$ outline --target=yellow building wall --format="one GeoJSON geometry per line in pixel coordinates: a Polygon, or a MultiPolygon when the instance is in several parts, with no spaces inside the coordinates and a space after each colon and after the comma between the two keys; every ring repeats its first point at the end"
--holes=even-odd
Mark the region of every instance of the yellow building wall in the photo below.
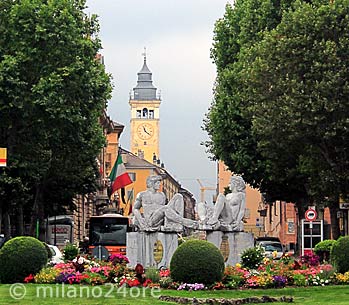
{"type": "Polygon", "coordinates": [[[155,100],[143,101],[135,100],[131,99],[129,103],[131,107],[130,133],[131,137],[130,142],[130,151],[134,154],[142,157],[149,162],[153,163],[153,154],[155,154],[158,160],[160,157],[160,147],[159,143],[160,137],[160,108],[160,100],[155,100]],[[142,139],[138,132],[138,127],[145,123],[151,125],[153,130],[153,133],[151,137],[147,139],[142,139]],[[151,118],[147,117],[147,118],[137,116],[137,111],[142,111],[143,108],[146,108],[153,111],[153,117],[151,118]],[[143,151],[143,156],[139,155],[139,150],[143,151]]]}
{"type": "MultiPolygon", "coordinates": [[[[125,196],[126,204],[122,203],[120,199],[120,206],[124,211],[124,215],[129,215],[130,213],[130,209],[131,205],[133,206],[137,194],[147,189],[146,182],[146,180],[149,175],[153,175],[158,174],[153,170],[155,169],[131,169],[127,171],[129,172],[127,173],[134,173],[136,178],[136,181],[135,181],[131,184],[125,187],[125,196]]],[[[120,190],[118,190],[119,198],[121,199],[121,197],[120,190]]]]}
{"type": "Polygon", "coordinates": [[[143,151],[144,155],[144,159],[149,162],[153,163],[153,154],[155,154],[158,159],[160,155],[159,142],[160,135],[159,126],[159,120],[147,120],[135,119],[130,121],[130,126],[131,138],[130,149],[133,154],[138,155],[139,150],[143,151]],[[138,126],[144,123],[151,125],[153,129],[153,134],[151,138],[147,139],[141,139],[137,132],[138,126]]]}

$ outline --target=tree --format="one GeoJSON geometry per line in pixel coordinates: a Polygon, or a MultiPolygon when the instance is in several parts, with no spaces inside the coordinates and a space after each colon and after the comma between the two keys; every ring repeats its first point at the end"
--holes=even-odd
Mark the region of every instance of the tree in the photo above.
{"type": "Polygon", "coordinates": [[[252,105],[249,110],[254,114],[252,121],[252,130],[258,142],[258,149],[263,156],[280,157],[287,147],[293,150],[292,154],[296,162],[295,170],[306,177],[305,185],[310,198],[317,203],[328,202],[331,212],[332,231],[334,238],[338,237],[339,229],[337,218],[339,196],[346,197],[349,184],[349,162],[348,158],[349,124],[348,118],[349,106],[347,96],[349,88],[348,73],[349,59],[348,55],[349,39],[349,1],[345,0],[329,1],[316,1],[312,4],[301,2],[296,3],[295,10],[286,13],[278,27],[266,35],[264,39],[250,50],[250,58],[254,59],[245,74],[247,93],[252,105]]]}
{"type": "MultiPolygon", "coordinates": [[[[67,207],[72,205],[75,194],[88,192],[95,189],[95,180],[97,173],[96,158],[105,141],[99,121],[111,92],[110,76],[105,73],[104,67],[95,57],[101,45],[97,35],[99,27],[96,16],[88,17],[84,12],[85,0],[25,0],[9,1],[2,1],[0,8],[0,147],[8,147],[9,167],[0,171],[0,181],[5,176],[14,178],[17,183],[10,183],[14,191],[20,182],[22,189],[32,190],[26,194],[32,195],[32,201],[27,200],[25,205],[33,205],[33,218],[43,218],[54,202],[67,207]]],[[[18,200],[14,196],[11,200],[14,205],[18,205],[18,200]]],[[[9,207],[10,201],[2,204],[9,207]]]]}
{"type": "Polygon", "coordinates": [[[279,199],[296,202],[300,202],[300,207],[306,200],[307,195],[298,173],[293,170],[295,161],[290,155],[283,157],[278,164],[273,163],[260,153],[257,140],[252,131],[252,123],[253,113],[248,111],[249,99],[244,93],[247,84],[242,77],[249,61],[248,50],[261,40],[266,32],[276,27],[280,21],[285,10],[290,7],[292,1],[268,1],[240,0],[235,3],[234,8],[227,4],[225,16],[216,22],[212,57],[217,66],[218,74],[215,89],[215,96],[204,124],[204,128],[210,136],[210,140],[206,145],[211,153],[218,159],[223,160],[230,169],[236,173],[242,174],[246,182],[267,194],[268,202],[279,199]]]}

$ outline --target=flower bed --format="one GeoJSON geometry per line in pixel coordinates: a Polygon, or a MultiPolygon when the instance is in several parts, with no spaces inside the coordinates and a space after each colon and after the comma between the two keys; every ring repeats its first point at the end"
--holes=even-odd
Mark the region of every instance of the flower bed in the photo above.
{"type": "MultiPolygon", "coordinates": [[[[144,281],[142,278],[142,274],[139,274],[134,270],[127,267],[128,260],[125,256],[118,254],[109,257],[108,261],[97,261],[91,258],[79,256],[72,260],[65,263],[61,263],[44,268],[38,273],[35,275],[30,275],[25,278],[24,282],[42,283],[49,284],[57,283],[74,284],[78,284],[101,285],[107,283],[114,283],[118,286],[125,286],[132,287],[142,285],[146,286],[150,283],[144,277],[144,281]]],[[[141,273],[145,272],[142,267],[141,273]]]]}
{"type": "Polygon", "coordinates": [[[86,257],[79,256],[72,260],[65,263],[61,263],[43,268],[40,272],[34,275],[28,275],[23,282],[27,282],[51,284],[55,283],[76,284],[101,285],[107,283],[112,283],[119,287],[123,286],[128,287],[134,287],[138,286],[149,287],[159,287],[168,289],[189,290],[216,289],[273,288],[282,288],[288,286],[323,286],[331,284],[349,284],[349,271],[343,274],[337,273],[331,265],[327,264],[320,264],[318,259],[315,255],[304,257],[297,259],[286,256],[279,260],[264,258],[262,261],[255,269],[245,268],[239,264],[226,267],[222,281],[207,287],[200,283],[177,283],[172,280],[170,270],[166,269],[159,270],[159,280],[154,283],[145,277],[145,269],[139,264],[133,269],[127,267],[128,261],[127,257],[119,254],[110,256],[108,261],[99,261],[86,257]]]}

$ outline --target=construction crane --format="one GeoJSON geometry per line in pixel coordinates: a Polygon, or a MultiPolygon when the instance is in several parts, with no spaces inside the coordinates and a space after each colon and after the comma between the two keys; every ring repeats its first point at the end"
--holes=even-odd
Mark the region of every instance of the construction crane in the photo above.
{"type": "Polygon", "coordinates": [[[205,202],[205,191],[208,190],[212,190],[216,191],[217,190],[216,187],[209,187],[207,186],[205,187],[200,180],[201,179],[197,179],[198,182],[200,186],[200,200],[201,202],[205,202]]]}

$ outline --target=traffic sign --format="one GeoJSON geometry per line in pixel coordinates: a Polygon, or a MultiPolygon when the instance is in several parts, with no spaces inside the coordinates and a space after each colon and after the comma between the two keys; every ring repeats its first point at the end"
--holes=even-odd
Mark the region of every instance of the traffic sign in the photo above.
{"type": "Polygon", "coordinates": [[[7,148],[0,148],[0,167],[6,167],[7,163],[7,148]]]}
{"type": "Polygon", "coordinates": [[[311,209],[308,209],[305,213],[305,218],[306,220],[311,222],[312,221],[316,220],[317,218],[317,213],[315,209],[309,208],[311,209]]]}

